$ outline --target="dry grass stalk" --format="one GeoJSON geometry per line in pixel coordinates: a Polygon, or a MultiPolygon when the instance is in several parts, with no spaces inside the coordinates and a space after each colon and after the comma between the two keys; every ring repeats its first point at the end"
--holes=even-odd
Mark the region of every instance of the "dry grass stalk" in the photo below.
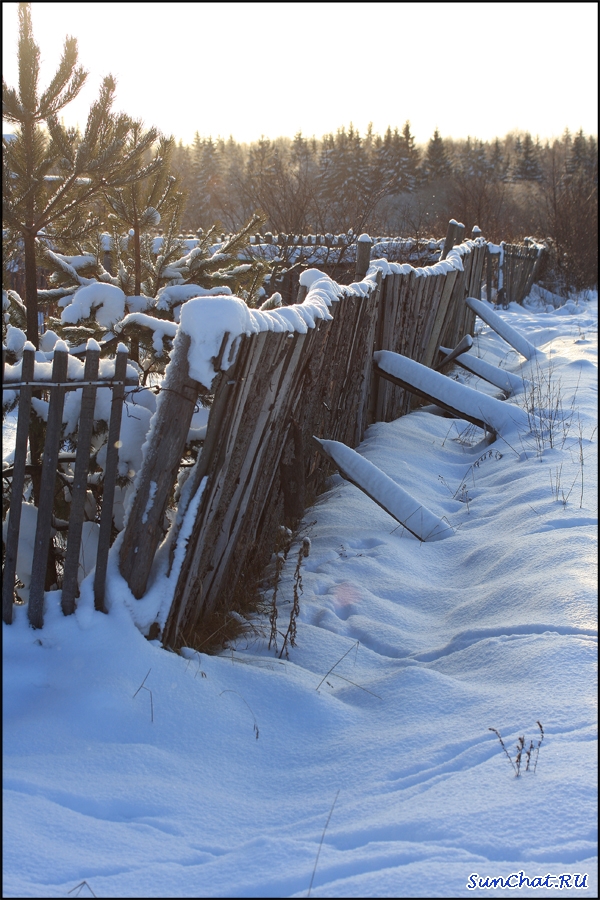
{"type": "Polygon", "coordinates": [[[299,598],[303,591],[302,582],[301,566],[304,558],[308,557],[310,550],[310,539],[305,536],[299,549],[294,577],[293,602],[292,608],[290,614],[290,620],[281,650],[278,657],[281,659],[285,651],[286,658],[289,658],[288,643],[292,647],[296,647],[297,619],[300,612],[299,598]]]}
{"type": "Polygon", "coordinates": [[[540,730],[541,736],[536,746],[531,739],[528,749],[525,749],[525,735],[519,736],[516,746],[516,754],[514,762],[510,755],[499,731],[494,728],[487,728],[491,731],[498,737],[503,750],[510,762],[516,777],[520,776],[524,755],[526,760],[525,771],[529,771],[533,751],[536,750],[536,757],[533,769],[534,775],[536,770],[539,756],[539,752],[544,736],[544,731],[541,722],[537,719],[537,724],[540,730]]]}

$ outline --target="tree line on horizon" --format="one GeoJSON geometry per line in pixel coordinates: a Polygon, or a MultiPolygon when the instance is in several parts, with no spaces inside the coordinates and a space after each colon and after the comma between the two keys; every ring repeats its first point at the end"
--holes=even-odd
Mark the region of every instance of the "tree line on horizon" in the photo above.
{"type": "Polygon", "coordinates": [[[258,258],[240,266],[239,255],[253,232],[262,229],[282,235],[348,233],[412,237],[442,237],[450,217],[461,220],[469,233],[475,224],[490,241],[518,241],[529,234],[549,241],[557,288],[566,291],[597,285],[597,139],[580,131],[543,144],[525,131],[486,143],[474,138],[459,141],[443,138],[437,129],[425,147],[417,146],[409,122],[379,135],[370,127],[363,136],[351,124],[321,138],[261,139],[251,145],[199,136],[187,147],[113,108],[116,79],[106,76],[83,131],[64,127],[59,112],[77,96],[88,74],[78,63],[77,40],[67,37],[59,67],[45,90],[39,89],[40,51],[33,37],[30,3],[19,3],[19,79],[17,89],[3,83],[3,117],[14,125],[14,134],[3,136],[3,287],[13,289],[15,273],[21,276],[28,339],[38,344],[38,302],[55,303],[91,279],[116,285],[129,297],[155,298],[168,283],[229,287],[252,305],[262,303],[270,267],[258,258]],[[220,231],[230,231],[228,240],[214,259],[211,250],[220,231]],[[38,290],[40,270],[52,270],[49,289],[38,290]],[[182,239],[187,231],[197,236],[198,245],[191,251],[182,239]],[[106,238],[109,242],[110,263],[107,269],[106,238]]]}
{"type": "Polygon", "coordinates": [[[250,144],[196,135],[192,145],[177,144],[172,160],[187,196],[182,225],[189,232],[218,222],[233,232],[258,209],[266,216],[266,227],[274,233],[298,234],[347,232],[410,236],[443,236],[449,217],[461,220],[469,233],[476,224],[491,241],[516,241],[530,235],[556,240],[568,255],[576,254],[580,282],[596,283],[594,255],[597,233],[596,219],[598,172],[597,138],[580,131],[573,135],[566,129],[560,138],[543,142],[526,132],[513,132],[489,142],[470,137],[462,140],[443,138],[438,128],[425,146],[417,146],[408,120],[401,129],[388,127],[384,135],[374,133],[371,126],[363,136],[351,124],[319,139],[298,134],[293,138],[262,139],[250,144]]]}

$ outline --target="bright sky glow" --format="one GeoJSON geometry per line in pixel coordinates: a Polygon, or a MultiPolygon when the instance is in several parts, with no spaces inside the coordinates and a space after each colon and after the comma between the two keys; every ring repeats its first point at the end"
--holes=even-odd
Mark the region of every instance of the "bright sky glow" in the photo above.
{"type": "MultiPolygon", "coordinates": [[[[196,131],[205,136],[233,136],[238,142],[251,142],[261,137],[293,136],[297,131],[318,138],[352,122],[362,134],[370,121],[379,133],[410,120],[417,143],[426,143],[437,126],[444,137],[493,139],[517,128],[542,138],[560,135],[565,128],[597,134],[597,3],[487,3],[483,4],[407,3],[154,3],[32,3],[34,35],[42,53],[41,86],[46,87],[55,71],[67,33],[77,37],[81,62],[90,73],[85,88],[64,113],[65,124],[83,123],[103,76],[111,72],[118,80],[116,107],[190,144],[196,131]]],[[[17,3],[3,3],[3,75],[8,85],[17,86],[17,3]]]]}

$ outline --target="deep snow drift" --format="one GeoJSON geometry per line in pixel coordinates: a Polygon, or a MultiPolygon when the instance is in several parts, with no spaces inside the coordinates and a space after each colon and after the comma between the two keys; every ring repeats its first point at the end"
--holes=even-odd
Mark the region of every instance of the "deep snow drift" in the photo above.
{"type": "MultiPolygon", "coordinates": [[[[40,632],[28,628],[25,607],[17,608],[14,625],[4,627],[4,893],[5,897],[97,897],[306,896],[312,879],[311,897],[537,895],[562,886],[577,895],[597,896],[596,691],[597,623],[597,297],[558,309],[514,306],[499,314],[545,355],[526,363],[482,322],[471,352],[528,380],[506,404],[536,407],[535,434],[517,426],[490,445],[478,429],[427,406],[395,422],[371,427],[358,451],[455,530],[448,539],[422,544],[354,486],[335,475],[329,491],[307,513],[301,537],[310,536],[310,555],[302,561],[297,646],[280,660],[265,638],[212,658],[188,650],[178,656],[145,639],[132,623],[129,607],[134,602],[118,578],[111,577],[109,616],[94,612],[89,576],[75,616],[62,617],[59,592],[48,595],[46,625],[40,632]],[[499,730],[514,764],[519,736],[531,750],[529,772],[524,752],[519,778],[490,727],[499,730]],[[479,888],[480,879],[509,878],[511,887],[479,888]],[[559,418],[543,414],[551,406],[562,410],[559,418]]],[[[278,629],[285,634],[291,613],[298,545],[291,547],[278,592],[278,629]]],[[[452,376],[492,397],[498,390],[460,369],[452,376]]]]}

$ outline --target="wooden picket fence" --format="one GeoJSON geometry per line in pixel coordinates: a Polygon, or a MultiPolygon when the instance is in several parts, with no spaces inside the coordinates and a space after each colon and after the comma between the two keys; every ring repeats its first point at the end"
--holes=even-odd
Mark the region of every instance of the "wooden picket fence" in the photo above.
{"type": "Polygon", "coordinates": [[[524,244],[503,244],[504,256],[502,270],[502,278],[506,305],[510,302],[522,303],[529,293],[539,273],[546,250],[545,246],[538,244],[529,238],[524,244]]]}
{"type": "Polygon", "coordinates": [[[3,574],[2,613],[4,623],[12,623],[16,571],[25,475],[33,469],[27,463],[31,424],[32,398],[46,391],[49,395],[47,425],[43,452],[28,608],[29,621],[33,627],[42,627],[45,584],[52,533],[53,514],[59,462],[66,462],[60,451],[65,391],[81,390],[82,394],[74,469],[62,590],[62,609],[65,615],[74,612],[78,588],[78,573],[85,509],[96,394],[98,388],[112,388],[112,398],[94,585],[95,607],[103,612],[107,562],[110,544],[114,495],[117,475],[118,447],[125,385],[138,382],[127,378],[127,351],[123,348],[116,355],[111,374],[99,377],[100,349],[86,351],[84,368],[78,379],[69,376],[69,352],[55,349],[50,380],[43,377],[47,363],[35,363],[35,349],[25,348],[21,368],[16,374],[9,372],[3,361],[3,391],[19,391],[19,406],[13,467],[3,472],[3,476],[12,478],[3,574]]]}

